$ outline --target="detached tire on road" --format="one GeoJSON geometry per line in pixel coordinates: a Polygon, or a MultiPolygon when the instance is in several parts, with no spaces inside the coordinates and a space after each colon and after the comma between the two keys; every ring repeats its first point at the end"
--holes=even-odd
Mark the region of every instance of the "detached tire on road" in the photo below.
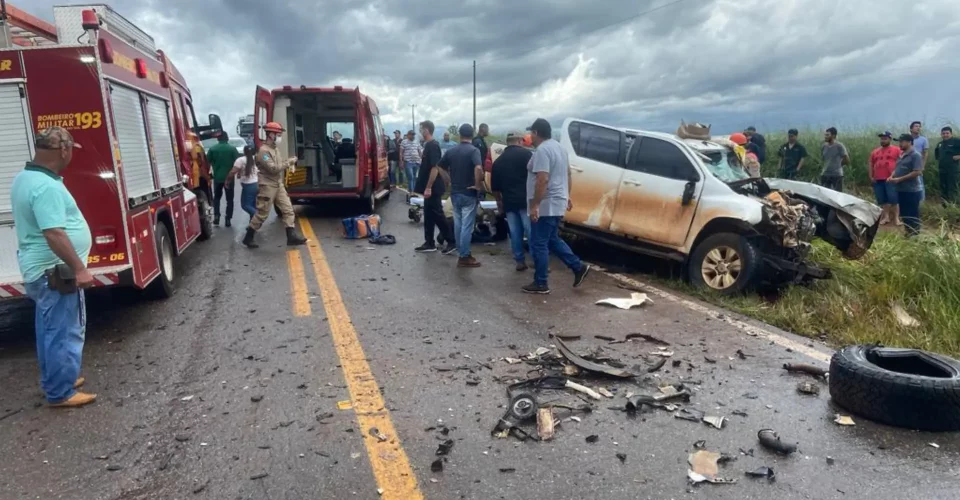
{"type": "Polygon", "coordinates": [[[889,425],[917,430],[934,431],[960,431],[960,362],[946,356],[920,350],[887,348],[861,345],[843,348],[831,358],[829,383],[831,398],[840,407],[871,420],[889,425]]]}
{"type": "Polygon", "coordinates": [[[697,287],[728,295],[742,293],[752,285],[760,264],[759,251],[747,238],[735,233],[718,233],[708,237],[697,246],[688,261],[688,272],[690,283],[697,287]]]}
{"type": "Polygon", "coordinates": [[[172,240],[165,224],[159,221],[155,228],[156,249],[160,271],[160,275],[156,277],[152,283],[148,286],[147,291],[152,298],[159,299],[167,299],[174,295],[176,288],[175,284],[176,274],[176,256],[172,240]]]}

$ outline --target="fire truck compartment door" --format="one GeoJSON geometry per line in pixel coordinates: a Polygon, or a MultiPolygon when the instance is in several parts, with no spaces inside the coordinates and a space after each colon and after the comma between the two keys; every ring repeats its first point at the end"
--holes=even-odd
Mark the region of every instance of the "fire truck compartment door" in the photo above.
{"type": "Polygon", "coordinates": [[[10,192],[13,179],[24,167],[25,163],[33,157],[33,142],[28,124],[28,113],[24,90],[21,83],[0,84],[0,222],[12,220],[12,210],[10,192]]]}
{"type": "Polygon", "coordinates": [[[119,85],[111,84],[111,103],[116,133],[119,144],[120,154],[125,188],[128,198],[139,198],[157,191],[150,159],[143,112],[140,95],[138,92],[119,85]]]}
{"type": "Polygon", "coordinates": [[[180,184],[181,180],[174,157],[173,148],[173,140],[170,125],[167,102],[153,97],[146,97],[146,107],[150,128],[150,132],[160,183],[160,188],[169,188],[180,184]]]}

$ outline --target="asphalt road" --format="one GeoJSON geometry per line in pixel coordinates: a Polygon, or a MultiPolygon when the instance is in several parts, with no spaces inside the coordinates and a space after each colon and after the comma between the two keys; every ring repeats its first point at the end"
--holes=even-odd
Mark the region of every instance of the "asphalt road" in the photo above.
{"type": "MultiPolygon", "coordinates": [[[[407,220],[400,194],[380,209],[386,231],[397,236],[398,245],[379,247],[338,237],[338,214],[319,208],[301,208],[301,217],[316,236],[315,245],[287,253],[279,222],[268,223],[262,233],[263,248],[251,252],[238,244],[241,228],[221,229],[211,241],[195,245],[178,263],[182,282],[175,298],[153,303],[131,293],[105,293],[91,299],[83,375],[99,399],[93,406],[66,411],[43,406],[33,348],[30,304],[0,304],[0,498],[85,499],[296,499],[315,498],[546,499],[727,498],[732,499],[957,498],[960,440],[956,434],[919,433],[877,425],[856,417],[856,427],[837,426],[825,384],[819,396],[800,396],[795,387],[807,378],[786,374],[780,367],[785,362],[823,363],[830,350],[763,325],[747,323],[773,333],[773,337],[691,303],[652,295],[655,303],[629,312],[595,305],[595,300],[629,295],[606,273],[593,272],[581,289],[571,289],[571,275],[558,263],[553,264],[552,296],[528,296],[519,292],[532,274],[514,272],[507,244],[474,247],[482,269],[456,269],[454,257],[414,254],[423,230],[407,220]],[[616,397],[594,403],[594,412],[563,422],[550,442],[527,442],[490,436],[505,407],[507,382],[536,374],[536,363],[506,363],[555,343],[550,334],[581,335],[569,348],[584,354],[598,347],[630,368],[646,368],[661,346],[674,353],[660,370],[632,381],[588,377],[581,383],[610,390],[616,397]],[[620,410],[626,393],[651,394],[666,383],[682,383],[694,392],[689,407],[728,419],[723,430],[680,419],[662,409],[632,417],[620,410]],[[720,476],[737,480],[736,485],[691,484],[687,480],[688,456],[701,439],[707,450],[729,454],[736,459],[720,467],[720,476]],[[799,452],[786,458],[759,447],[756,435],[763,428],[777,429],[785,440],[799,443],[799,452]],[[593,335],[620,338],[635,331],[650,334],[671,344],[665,347],[641,340],[609,345],[593,335]],[[439,444],[448,438],[454,442],[440,473],[431,471],[439,444]],[[775,469],[776,482],[745,477],[744,472],[764,465],[775,469]]],[[[540,402],[584,403],[571,394],[543,394],[540,402]]]]}

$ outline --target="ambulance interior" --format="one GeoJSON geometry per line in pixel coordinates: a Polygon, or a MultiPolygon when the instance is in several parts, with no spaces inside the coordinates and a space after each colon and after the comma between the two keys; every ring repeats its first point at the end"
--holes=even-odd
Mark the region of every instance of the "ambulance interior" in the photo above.
{"type": "Polygon", "coordinates": [[[274,115],[287,131],[284,136],[288,156],[297,156],[298,175],[288,176],[288,191],[348,190],[358,188],[356,144],[352,141],[356,134],[356,95],[352,92],[308,93],[308,92],[277,96],[274,103],[274,115]],[[334,144],[333,131],[339,131],[343,138],[339,145],[334,144]]]}

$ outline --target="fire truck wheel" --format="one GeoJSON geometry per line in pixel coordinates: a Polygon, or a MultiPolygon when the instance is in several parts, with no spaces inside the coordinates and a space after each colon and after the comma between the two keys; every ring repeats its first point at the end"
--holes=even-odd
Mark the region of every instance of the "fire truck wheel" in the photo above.
{"type": "Polygon", "coordinates": [[[161,299],[166,299],[172,297],[175,292],[176,269],[175,262],[176,256],[174,252],[173,243],[165,224],[159,222],[155,228],[155,233],[157,252],[160,270],[160,274],[149,287],[148,291],[154,298],[161,299]]]}
{"type": "Polygon", "coordinates": [[[198,236],[198,240],[205,241],[211,238],[213,234],[213,226],[211,218],[212,207],[207,196],[204,192],[201,191],[196,193],[197,197],[199,217],[200,217],[200,235],[198,236]]]}

